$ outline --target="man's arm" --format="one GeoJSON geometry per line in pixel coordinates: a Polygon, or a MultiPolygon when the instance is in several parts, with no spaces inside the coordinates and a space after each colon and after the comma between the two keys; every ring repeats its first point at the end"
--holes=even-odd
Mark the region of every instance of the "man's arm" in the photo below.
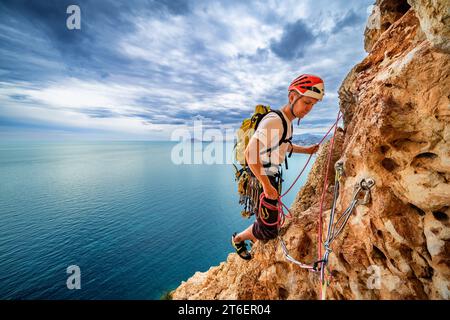
{"type": "Polygon", "coordinates": [[[278,199],[279,194],[277,189],[271,185],[270,181],[265,172],[264,168],[260,159],[260,141],[253,137],[250,140],[248,145],[245,151],[245,155],[248,165],[250,169],[256,177],[261,184],[263,188],[266,197],[270,199],[278,199]]]}
{"type": "MultiPolygon", "coordinates": [[[[305,146],[301,146],[294,144],[292,144],[293,149],[293,153],[300,153],[311,154],[317,152],[318,148],[319,150],[319,145],[317,144],[309,146],[303,147],[305,146]]],[[[288,149],[288,152],[290,152],[290,149],[288,149]]]]}

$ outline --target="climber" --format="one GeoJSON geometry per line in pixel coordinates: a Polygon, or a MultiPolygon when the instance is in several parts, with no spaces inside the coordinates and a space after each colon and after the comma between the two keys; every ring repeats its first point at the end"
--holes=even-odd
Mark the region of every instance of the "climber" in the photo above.
{"type": "MultiPolygon", "coordinates": [[[[316,102],[322,100],[324,93],[324,84],[321,78],[313,75],[303,74],[293,80],[288,89],[288,103],[280,110],[287,123],[287,128],[286,139],[279,145],[279,137],[283,137],[283,121],[277,113],[268,113],[261,121],[251,138],[245,151],[245,157],[250,168],[262,187],[265,202],[277,206],[279,199],[282,181],[280,166],[285,161],[286,153],[301,153],[312,154],[317,152],[319,145],[305,147],[293,144],[291,142],[293,132],[292,121],[298,117],[298,121],[308,114],[316,102]]],[[[246,239],[255,242],[259,240],[266,242],[277,237],[279,225],[276,223],[278,218],[278,211],[262,207],[262,214],[258,215],[255,222],[239,234],[234,233],[231,240],[233,246],[240,257],[246,260],[251,259],[251,255],[247,248],[246,239]]]]}

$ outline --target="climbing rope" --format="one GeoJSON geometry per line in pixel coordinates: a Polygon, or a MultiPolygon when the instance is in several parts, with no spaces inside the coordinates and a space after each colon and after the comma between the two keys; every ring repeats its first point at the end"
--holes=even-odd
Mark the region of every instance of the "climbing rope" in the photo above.
{"type": "MultiPolygon", "coordinates": [[[[328,267],[328,259],[331,252],[331,244],[343,231],[353,211],[358,204],[367,204],[370,199],[370,190],[375,183],[373,179],[362,179],[355,187],[354,193],[349,205],[334,223],[336,212],[336,204],[339,192],[339,181],[343,174],[343,161],[338,161],[335,165],[335,185],[330,220],[328,226],[327,237],[324,243],[325,254],[322,257],[322,238],[323,220],[322,222],[324,200],[328,185],[328,174],[331,163],[334,145],[337,129],[337,124],[342,116],[339,111],[335,122],[320,141],[319,145],[324,141],[334,127],[334,132],[330,144],[323,187],[320,202],[318,230],[318,260],[311,264],[302,263],[291,256],[281,236],[278,236],[280,243],[286,259],[302,268],[315,272],[320,271],[321,291],[321,297],[323,301],[326,297],[326,290],[332,277],[332,272],[328,271],[330,275],[326,280],[325,271],[328,267]],[[365,193],[363,202],[358,199],[361,192],[365,193]]],[[[276,222],[270,224],[261,219],[266,225],[272,225],[282,226],[286,217],[290,218],[292,216],[288,208],[281,200],[293,187],[303,173],[312,158],[312,153],[301,171],[287,191],[278,197],[278,205],[274,206],[264,201],[264,192],[260,197],[260,206],[258,212],[260,216],[261,208],[261,204],[272,210],[278,210],[279,214],[276,222]],[[283,207],[287,208],[288,214],[284,214],[283,207]]]]}
{"type": "MultiPolygon", "coordinates": [[[[284,194],[280,196],[283,197],[288,193],[290,192],[290,191],[297,182],[303,173],[311,159],[313,155],[314,154],[310,154],[308,159],[304,166],[296,178],[291,185],[284,194]]],[[[338,116],[336,120],[319,142],[318,145],[322,144],[333,128],[337,128],[337,125],[342,116],[339,110],[338,115],[338,116]]],[[[336,130],[335,129],[334,135],[336,134],[336,130]]]]}
{"type": "Polygon", "coordinates": [[[289,208],[281,201],[281,197],[278,197],[278,205],[273,205],[265,201],[265,196],[263,191],[260,196],[260,199],[258,211],[258,216],[263,223],[268,226],[276,226],[281,227],[284,223],[286,218],[292,218],[289,208]],[[269,217],[267,210],[278,211],[277,220],[276,222],[270,223],[265,220],[269,217]],[[260,213],[262,212],[266,213],[263,215],[260,213]],[[287,214],[284,211],[286,208],[287,214]]]}
{"type": "MultiPolygon", "coordinates": [[[[321,277],[321,282],[322,286],[320,288],[322,300],[324,300],[324,293],[326,290],[326,282],[323,276],[324,276],[323,271],[327,265],[323,259],[321,259],[322,253],[321,254],[322,248],[322,241],[323,219],[323,205],[325,197],[328,187],[328,175],[331,163],[333,153],[336,131],[337,127],[336,125],[333,137],[330,143],[325,175],[322,192],[320,202],[319,216],[317,245],[318,247],[318,259],[316,263],[320,263],[321,277]]],[[[338,112],[338,119],[341,113],[338,112]]]]}
{"type": "MultiPolygon", "coordinates": [[[[318,271],[317,266],[318,268],[319,260],[312,264],[306,264],[299,261],[295,259],[290,255],[284,242],[280,235],[278,237],[286,259],[299,266],[302,268],[307,269],[314,272],[318,271]]],[[[334,128],[334,132],[330,145],[334,145],[335,135],[336,137],[337,127],[338,123],[342,116],[339,110],[336,121],[334,123],[329,129],[319,142],[318,145],[322,144],[325,139],[334,128]]],[[[285,196],[293,187],[297,182],[305,170],[311,159],[313,154],[310,155],[304,166],[296,178],[286,192],[281,195],[278,199],[279,203],[280,203],[285,207],[287,207],[281,202],[281,198],[285,196]]],[[[284,218],[279,218],[280,221],[284,218]]],[[[330,161],[330,157],[328,160],[330,161]]],[[[327,180],[327,176],[325,180],[327,180]]],[[[291,216],[290,211],[289,214],[291,216]]],[[[322,201],[323,203],[323,198],[322,201]]]]}
{"type": "MultiPolygon", "coordinates": [[[[292,216],[290,212],[288,207],[282,202],[282,198],[290,191],[297,182],[307,167],[313,155],[314,154],[310,154],[305,164],[300,172],[289,188],[281,195],[277,199],[277,205],[275,206],[267,203],[264,192],[261,193],[260,198],[258,210],[258,215],[261,221],[268,226],[273,226],[277,225],[279,229],[284,223],[286,218],[291,218],[292,216]],[[278,210],[278,215],[276,223],[269,223],[265,221],[261,215],[262,205],[266,207],[271,210],[278,210]],[[283,210],[286,209],[288,213],[286,215],[283,210]]],[[[335,128],[334,133],[332,140],[332,144],[334,144],[334,138],[336,134],[337,125],[342,116],[339,110],[337,118],[333,125],[329,129],[319,142],[318,145],[322,144],[333,128],[335,128]]]]}
{"type": "MultiPolygon", "coordinates": [[[[367,204],[370,200],[370,191],[375,183],[373,179],[363,179],[355,185],[355,190],[349,205],[335,222],[334,221],[336,214],[336,206],[339,190],[339,180],[342,175],[342,169],[336,169],[336,187],[335,187],[330,218],[326,240],[324,244],[325,252],[323,256],[312,264],[305,264],[295,259],[290,255],[285,243],[279,235],[278,237],[286,259],[302,268],[306,269],[312,272],[320,272],[321,288],[321,295],[322,299],[325,299],[326,290],[329,283],[325,276],[329,256],[332,251],[331,246],[332,242],[341,234],[348,221],[350,216],[357,205],[361,204],[362,205],[367,204]],[[362,201],[359,198],[364,191],[364,197],[362,201]]],[[[343,168],[343,162],[338,161],[335,166],[343,168]]],[[[328,270],[329,275],[333,274],[328,270]]]]}
{"type": "MultiPolygon", "coordinates": [[[[342,116],[339,110],[336,120],[318,144],[322,144],[334,127],[334,132],[330,142],[324,182],[320,201],[318,231],[318,241],[317,260],[312,264],[306,264],[299,261],[291,256],[281,236],[277,236],[286,259],[300,267],[313,272],[320,272],[321,292],[321,297],[324,301],[326,297],[326,291],[333,273],[329,271],[327,266],[329,256],[332,251],[331,246],[332,242],[342,233],[353,211],[358,204],[366,204],[370,199],[370,190],[375,183],[373,179],[362,179],[355,187],[354,193],[349,205],[334,223],[336,212],[336,204],[340,186],[339,181],[343,174],[343,161],[338,161],[335,165],[335,185],[332,205],[326,240],[323,245],[325,250],[324,255],[322,255],[323,206],[328,185],[328,175],[332,158],[338,123],[342,116]],[[365,193],[362,203],[359,198],[361,192],[365,193]],[[326,280],[325,270],[331,275],[326,280]]],[[[282,202],[282,198],[290,191],[297,182],[307,167],[313,155],[314,154],[310,154],[304,166],[289,188],[282,195],[278,196],[276,205],[267,202],[263,191],[259,196],[258,216],[263,223],[268,226],[277,226],[278,229],[282,226],[287,218],[291,218],[292,215],[288,207],[282,202]],[[278,211],[277,220],[274,222],[265,221],[269,216],[267,210],[278,211]],[[287,213],[283,210],[286,209],[287,213]]]]}
{"type": "MultiPolygon", "coordinates": [[[[322,225],[323,205],[327,188],[329,168],[330,168],[332,157],[333,152],[336,133],[337,126],[335,126],[334,133],[332,138],[330,142],[329,151],[328,155],[324,181],[323,186],[322,193],[320,201],[319,217],[318,230],[318,259],[319,261],[321,257],[322,231],[323,228],[322,225]]],[[[340,115],[340,110],[338,113],[337,119],[339,119],[340,115]]]]}

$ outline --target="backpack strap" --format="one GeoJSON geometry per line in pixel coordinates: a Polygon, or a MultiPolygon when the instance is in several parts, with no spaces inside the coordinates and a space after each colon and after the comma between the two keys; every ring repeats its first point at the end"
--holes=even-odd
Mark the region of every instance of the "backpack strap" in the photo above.
{"type": "MultiPolygon", "coordinates": [[[[287,131],[287,122],[284,117],[281,111],[279,110],[271,110],[268,114],[272,112],[276,113],[280,118],[282,122],[283,127],[283,131],[281,139],[280,139],[278,144],[272,147],[267,148],[267,149],[260,152],[260,154],[270,152],[276,149],[283,143],[289,143],[291,146],[291,151],[289,155],[289,157],[291,156],[292,152],[292,136],[286,139],[287,131]]],[[[293,127],[291,122],[291,132],[293,132],[293,127]]]]}
{"type": "MultiPolygon", "coordinates": [[[[291,149],[289,153],[288,157],[291,157],[293,151],[292,140],[292,136],[286,139],[287,131],[287,122],[282,113],[280,110],[270,110],[266,115],[272,112],[276,113],[280,118],[282,122],[283,127],[283,131],[281,139],[280,139],[278,144],[274,146],[260,152],[260,154],[269,153],[276,149],[283,143],[288,143],[291,145],[291,149]]],[[[263,164],[263,167],[268,168],[266,167],[271,167],[271,162],[267,162],[269,163],[263,164]]],[[[286,159],[285,157],[285,164],[287,170],[288,168],[287,157],[286,159]]],[[[293,132],[293,126],[291,122],[291,132],[293,132]]],[[[259,122],[258,121],[257,126],[262,119],[262,117],[259,122]]],[[[256,131],[257,127],[255,127],[256,131]]]]}
{"type": "Polygon", "coordinates": [[[254,128],[255,132],[257,128],[262,119],[269,113],[272,111],[266,106],[262,106],[264,109],[264,113],[256,113],[252,116],[251,120],[252,124],[253,122],[255,123],[254,128]]]}

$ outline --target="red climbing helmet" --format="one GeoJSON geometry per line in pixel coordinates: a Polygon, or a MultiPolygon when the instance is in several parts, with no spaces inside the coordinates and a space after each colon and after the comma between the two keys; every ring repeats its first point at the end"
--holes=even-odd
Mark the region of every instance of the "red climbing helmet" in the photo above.
{"type": "Polygon", "coordinates": [[[324,93],[324,84],[323,80],[319,77],[314,75],[306,74],[302,74],[292,81],[288,89],[289,92],[293,90],[297,91],[301,95],[311,97],[319,100],[319,101],[323,99],[324,93]]]}

